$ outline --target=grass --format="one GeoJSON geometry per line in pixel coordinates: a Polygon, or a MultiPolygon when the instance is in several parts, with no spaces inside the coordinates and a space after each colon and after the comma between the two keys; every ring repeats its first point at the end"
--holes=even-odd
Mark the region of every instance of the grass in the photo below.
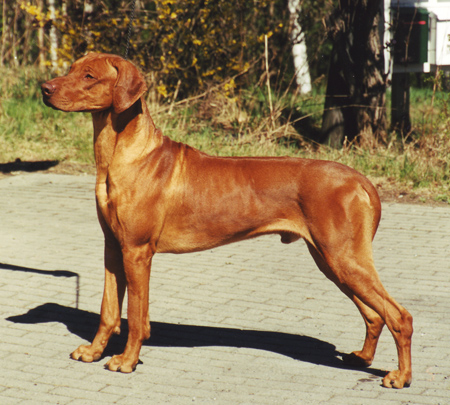
{"type": "MultiPolygon", "coordinates": [[[[320,92],[303,98],[292,95],[274,95],[273,122],[271,119],[264,88],[243,91],[237,98],[226,97],[218,92],[213,92],[197,101],[170,106],[149,103],[154,121],[163,132],[174,140],[187,143],[210,154],[229,156],[257,155],[272,156],[286,155],[337,161],[353,167],[370,178],[382,195],[409,196],[409,201],[440,202],[450,203],[450,170],[448,159],[450,154],[449,111],[450,94],[443,92],[433,93],[431,89],[411,89],[411,114],[414,130],[409,139],[401,139],[392,133],[385,144],[365,148],[352,145],[337,150],[305,140],[300,134],[317,132],[320,128],[324,96],[320,92]]],[[[92,124],[90,114],[63,113],[44,106],[40,94],[40,83],[47,79],[32,68],[14,70],[0,70],[0,163],[12,162],[18,158],[25,161],[57,160],[61,162],[92,165],[94,161],[92,149],[92,124]]]]}
{"type": "Polygon", "coordinates": [[[0,70],[0,162],[10,162],[18,158],[24,161],[51,160],[83,162],[93,163],[92,146],[92,124],[90,118],[87,114],[77,114],[73,113],[65,114],[46,107],[42,102],[40,94],[40,83],[46,80],[34,69],[28,68],[14,71],[4,69],[0,70]]]}

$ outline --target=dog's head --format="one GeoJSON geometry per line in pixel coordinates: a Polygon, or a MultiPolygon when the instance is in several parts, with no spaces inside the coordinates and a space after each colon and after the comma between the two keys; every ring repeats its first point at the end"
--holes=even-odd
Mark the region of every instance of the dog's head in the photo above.
{"type": "Polygon", "coordinates": [[[120,57],[115,55],[91,53],[75,61],[69,72],[66,76],[55,78],[45,83],[41,87],[44,103],[52,108],[68,112],[96,112],[113,108],[114,112],[120,113],[131,107],[147,90],[144,78],[134,65],[120,57]]]}

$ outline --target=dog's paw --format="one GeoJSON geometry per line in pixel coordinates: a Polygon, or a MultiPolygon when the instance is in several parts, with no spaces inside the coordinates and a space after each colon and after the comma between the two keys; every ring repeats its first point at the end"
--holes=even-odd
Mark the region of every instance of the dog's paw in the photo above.
{"type": "Polygon", "coordinates": [[[101,357],[103,350],[100,350],[96,349],[91,345],[80,345],[75,351],[71,353],[71,357],[72,359],[81,361],[89,363],[94,361],[98,361],[101,357]]]}
{"type": "Polygon", "coordinates": [[[411,383],[412,379],[411,373],[403,373],[398,370],[396,370],[387,374],[384,378],[382,383],[384,387],[391,388],[395,388],[400,389],[404,387],[409,387],[411,383]]]}
{"type": "Polygon", "coordinates": [[[123,354],[119,355],[115,355],[105,364],[105,368],[111,371],[113,371],[125,373],[129,373],[133,372],[136,368],[138,361],[130,361],[126,359],[125,358],[123,354]]]}
{"type": "Polygon", "coordinates": [[[362,367],[367,367],[371,365],[372,363],[372,359],[367,358],[363,355],[361,351],[355,351],[349,354],[345,354],[342,358],[343,362],[351,366],[362,367]]]}

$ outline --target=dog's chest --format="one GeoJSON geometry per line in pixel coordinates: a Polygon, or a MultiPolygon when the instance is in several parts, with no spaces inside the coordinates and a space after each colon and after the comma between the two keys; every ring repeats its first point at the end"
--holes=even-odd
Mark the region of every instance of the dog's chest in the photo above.
{"type": "Polygon", "coordinates": [[[97,181],[95,189],[96,199],[97,204],[100,211],[104,219],[109,223],[110,214],[110,210],[108,204],[109,199],[108,196],[108,187],[106,182],[99,182],[97,181]]]}
{"type": "Polygon", "coordinates": [[[127,181],[118,179],[109,174],[101,178],[97,177],[97,181],[95,190],[97,203],[99,212],[108,226],[119,240],[122,239],[124,228],[129,227],[129,214],[136,211],[134,204],[139,198],[132,191],[133,189],[127,181]]]}

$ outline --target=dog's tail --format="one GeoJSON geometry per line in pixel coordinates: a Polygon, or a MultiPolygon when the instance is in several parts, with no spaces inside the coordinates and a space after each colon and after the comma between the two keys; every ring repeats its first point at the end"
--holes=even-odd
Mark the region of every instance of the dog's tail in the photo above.
{"type": "Polygon", "coordinates": [[[375,187],[367,178],[363,176],[363,181],[360,183],[369,200],[370,205],[372,212],[372,239],[374,238],[378,228],[381,218],[382,209],[381,202],[379,195],[375,187]]]}

